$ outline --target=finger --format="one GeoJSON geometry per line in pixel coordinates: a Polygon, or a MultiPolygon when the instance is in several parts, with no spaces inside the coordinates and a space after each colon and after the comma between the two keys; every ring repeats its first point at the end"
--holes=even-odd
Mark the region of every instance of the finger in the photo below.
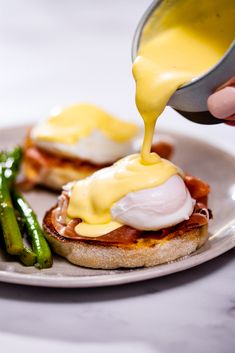
{"type": "Polygon", "coordinates": [[[212,115],[213,115],[217,118],[222,119],[235,120],[235,87],[231,86],[222,89],[214,93],[209,97],[207,102],[208,104],[208,108],[212,115]]]}
{"type": "Polygon", "coordinates": [[[228,118],[228,120],[225,120],[225,123],[226,125],[235,126],[235,115],[233,116],[228,118]],[[233,122],[232,120],[233,118],[233,122]]]}

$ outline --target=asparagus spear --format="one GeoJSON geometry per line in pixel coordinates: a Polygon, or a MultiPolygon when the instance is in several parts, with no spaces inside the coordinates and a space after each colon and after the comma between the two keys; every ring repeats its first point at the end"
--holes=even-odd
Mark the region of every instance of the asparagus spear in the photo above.
{"type": "Polygon", "coordinates": [[[24,248],[22,252],[19,256],[20,261],[26,266],[31,266],[35,265],[36,261],[37,261],[37,257],[35,253],[30,250],[29,248],[25,247],[24,248]]]}
{"type": "Polygon", "coordinates": [[[18,172],[20,165],[22,154],[21,148],[18,147],[7,153],[2,152],[0,155],[0,164],[1,162],[0,171],[0,220],[2,225],[4,238],[7,252],[14,255],[18,254],[21,262],[27,266],[31,266],[35,264],[36,260],[36,255],[28,248],[24,246],[20,231],[18,226],[10,197],[10,193],[8,187],[10,187],[14,181],[18,172]]]}
{"type": "MultiPolygon", "coordinates": [[[[36,251],[37,255],[29,249],[23,245],[23,248],[19,254],[20,261],[27,266],[32,266],[37,262],[37,266],[40,268],[44,268],[52,266],[52,256],[48,245],[45,239],[41,229],[38,223],[36,216],[33,211],[20,194],[19,196],[16,191],[12,193],[15,194],[16,207],[18,210],[22,219],[25,222],[29,237],[32,242],[32,246],[36,251]]],[[[12,186],[19,170],[22,156],[22,151],[20,147],[18,147],[7,153],[1,153],[0,158],[0,162],[2,165],[2,173],[5,184],[4,190],[8,192],[8,201],[11,202],[9,191],[6,186],[12,187],[12,186]]],[[[12,228],[4,237],[7,249],[8,249],[8,244],[10,240],[9,235],[13,236],[21,233],[12,228]]],[[[17,226],[17,222],[14,219],[13,224],[17,226]]],[[[7,197],[5,193],[2,198],[3,200],[7,197]]],[[[0,184],[0,194],[1,192],[1,182],[0,184]]],[[[12,244],[16,246],[16,243],[12,244]]],[[[12,207],[13,213],[14,211],[12,207]]],[[[21,238],[22,244],[23,242],[21,238]]],[[[0,199],[1,202],[1,196],[0,199]]]]}
{"type": "Polygon", "coordinates": [[[8,186],[7,180],[5,176],[5,168],[0,164],[0,219],[3,232],[4,240],[6,245],[6,249],[9,254],[16,255],[20,255],[24,248],[24,246],[20,231],[16,219],[9,191],[8,186]]]}
{"type": "Polygon", "coordinates": [[[28,236],[32,244],[33,251],[37,254],[37,262],[36,266],[39,268],[48,268],[52,266],[52,255],[48,244],[45,238],[36,216],[34,212],[30,206],[20,193],[13,189],[12,193],[13,201],[16,208],[19,212],[22,218],[25,222],[26,227],[28,236]]]}
{"type": "Polygon", "coordinates": [[[4,173],[6,178],[8,182],[9,187],[11,187],[16,178],[17,175],[20,168],[20,165],[22,157],[22,149],[19,147],[17,147],[12,150],[7,152],[2,152],[0,156],[0,161],[4,168],[4,173]]]}

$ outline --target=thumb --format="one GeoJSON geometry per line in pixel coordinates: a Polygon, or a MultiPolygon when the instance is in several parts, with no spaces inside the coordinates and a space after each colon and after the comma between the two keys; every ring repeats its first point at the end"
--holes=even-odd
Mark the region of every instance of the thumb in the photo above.
{"type": "Polygon", "coordinates": [[[214,93],[209,97],[207,102],[208,104],[208,108],[211,114],[220,119],[226,119],[230,121],[234,121],[235,119],[235,86],[228,86],[219,90],[214,93]]]}

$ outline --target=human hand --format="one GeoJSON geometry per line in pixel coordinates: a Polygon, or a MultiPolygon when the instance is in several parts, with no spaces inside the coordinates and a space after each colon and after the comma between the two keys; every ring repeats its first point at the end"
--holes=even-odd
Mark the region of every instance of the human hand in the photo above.
{"type": "Polygon", "coordinates": [[[229,125],[235,126],[235,75],[234,77],[218,88],[215,93],[214,93],[209,97],[207,102],[208,104],[208,109],[213,116],[220,119],[225,119],[225,123],[229,125]]]}

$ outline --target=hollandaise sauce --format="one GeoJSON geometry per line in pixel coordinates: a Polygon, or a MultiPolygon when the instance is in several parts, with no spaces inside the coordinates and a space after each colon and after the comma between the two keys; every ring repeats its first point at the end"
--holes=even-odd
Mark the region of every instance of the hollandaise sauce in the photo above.
{"type": "Polygon", "coordinates": [[[199,76],[207,71],[219,61],[234,39],[235,37],[235,7],[234,0],[164,0],[153,14],[145,26],[142,36],[137,56],[133,65],[133,74],[136,81],[136,101],[137,107],[144,121],[145,133],[141,156],[144,163],[154,163],[157,157],[150,154],[152,140],[155,124],[157,119],[164,109],[173,93],[181,86],[199,76]]]}
{"type": "Polygon", "coordinates": [[[54,114],[42,124],[38,125],[35,130],[35,134],[38,140],[49,142],[57,142],[65,144],[75,144],[82,138],[89,136],[94,130],[98,130],[111,140],[122,143],[131,139],[137,135],[138,129],[136,125],[119,119],[106,112],[100,108],[92,104],[83,103],[74,105],[59,111],[54,114]]]}
{"type": "Polygon", "coordinates": [[[82,222],[77,226],[76,231],[82,235],[93,237],[105,234],[122,225],[112,221],[110,211],[113,205],[124,196],[133,191],[155,187],[165,182],[172,176],[180,173],[176,166],[155,154],[150,152],[155,125],[157,119],[164,109],[173,93],[181,86],[189,82],[204,73],[219,61],[235,37],[235,11],[234,0],[177,0],[164,0],[145,26],[136,59],[133,65],[133,74],[136,81],[136,103],[139,111],[144,121],[145,132],[141,155],[133,155],[125,158],[108,168],[104,169],[85,179],[77,182],[72,190],[68,211],[68,218],[81,218],[82,222]]]}
{"type": "Polygon", "coordinates": [[[170,177],[180,172],[175,165],[168,161],[160,158],[157,163],[145,165],[142,162],[139,154],[135,155],[131,155],[122,159],[110,167],[102,169],[85,179],[78,181],[73,188],[68,209],[68,216],[72,218],[81,218],[83,222],[78,225],[76,230],[79,234],[87,236],[95,236],[104,234],[121,226],[118,222],[112,222],[111,217],[110,210],[114,203],[130,192],[157,186],[161,184],[170,177]]]}

